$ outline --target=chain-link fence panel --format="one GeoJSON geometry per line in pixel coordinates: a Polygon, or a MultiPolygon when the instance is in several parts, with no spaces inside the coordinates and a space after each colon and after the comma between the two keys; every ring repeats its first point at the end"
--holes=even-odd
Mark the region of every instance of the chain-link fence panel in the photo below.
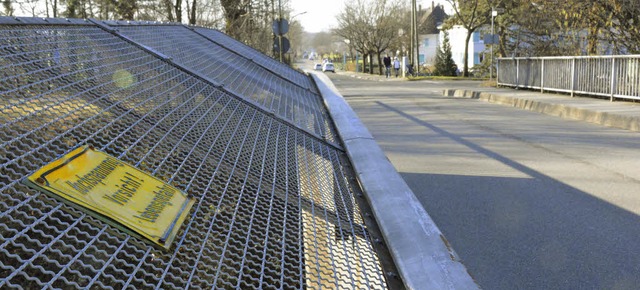
{"type": "Polygon", "coordinates": [[[171,58],[172,61],[224,87],[235,94],[242,96],[254,102],[259,106],[327,141],[337,144],[335,133],[331,120],[320,96],[309,88],[314,88],[309,78],[290,68],[286,71],[291,73],[276,74],[264,66],[269,65],[277,67],[284,64],[272,65],[274,59],[258,53],[250,53],[251,49],[216,31],[202,28],[196,29],[181,25],[133,25],[122,22],[105,22],[126,37],[171,58]],[[233,47],[221,46],[218,42],[229,44],[233,47]],[[251,58],[246,57],[243,53],[251,54],[251,58]]]}
{"type": "Polygon", "coordinates": [[[307,76],[297,71],[292,69],[288,66],[270,57],[266,57],[261,53],[251,47],[247,46],[236,40],[227,36],[222,32],[215,30],[198,27],[194,27],[193,29],[200,34],[224,47],[232,50],[266,68],[278,75],[297,84],[302,87],[310,89],[314,93],[318,93],[317,89],[307,76]]]}
{"type": "MultiPolygon", "coordinates": [[[[0,24],[0,249],[0,288],[101,288],[110,289],[175,288],[244,289],[378,289],[387,287],[379,258],[355,194],[360,191],[344,153],[340,149],[253,103],[150,53],[145,49],[97,26],[75,21],[67,26],[30,19],[31,24],[0,24]],[[24,178],[42,166],[82,145],[91,145],[176,187],[195,198],[196,202],[169,250],[159,249],[104,220],[23,184],[24,178]]],[[[137,27],[147,29],[152,36],[158,27],[137,27]]],[[[166,33],[184,27],[166,27],[166,33]]],[[[185,52],[191,44],[183,43],[185,52]]]]}

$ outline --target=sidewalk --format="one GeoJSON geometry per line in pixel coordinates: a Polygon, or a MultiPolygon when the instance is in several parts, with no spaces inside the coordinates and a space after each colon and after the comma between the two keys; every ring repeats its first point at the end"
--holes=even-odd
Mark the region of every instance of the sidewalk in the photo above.
{"type": "MultiPolygon", "coordinates": [[[[374,214],[402,281],[407,289],[479,289],[479,287],[469,274],[465,266],[402,177],[396,170],[371,134],[326,74],[319,72],[307,71],[315,81],[338,131],[346,152],[374,214]]],[[[387,79],[381,75],[381,81],[387,79]]]]}
{"type": "MultiPolygon", "coordinates": [[[[540,91],[502,87],[502,88],[474,86],[457,81],[437,81],[442,84],[450,85],[451,89],[445,89],[442,95],[453,97],[460,97],[476,99],[492,103],[514,107],[568,119],[588,122],[610,127],[634,131],[640,131],[640,104],[622,100],[611,101],[594,97],[582,96],[571,97],[570,95],[550,92],[541,93],[540,91]]],[[[398,77],[387,78],[383,75],[375,75],[345,71],[339,71],[335,73],[356,78],[377,81],[406,81],[406,78],[398,77]]]]}
{"type": "MultiPolygon", "coordinates": [[[[518,90],[510,88],[480,87],[469,87],[465,88],[447,89],[442,93],[446,96],[471,98],[489,102],[528,110],[569,119],[584,121],[606,126],[634,131],[640,131],[640,104],[619,100],[612,102],[608,100],[588,97],[572,97],[568,95],[552,93],[542,93],[538,91],[526,90],[518,90]]],[[[452,88],[456,83],[451,81],[452,88]]]]}
{"type": "Polygon", "coordinates": [[[394,73],[392,71],[392,75],[390,78],[386,78],[384,74],[383,75],[371,74],[359,72],[358,73],[350,71],[336,70],[336,74],[349,76],[354,78],[370,80],[377,81],[405,81],[408,80],[400,75],[396,78],[394,73]]]}

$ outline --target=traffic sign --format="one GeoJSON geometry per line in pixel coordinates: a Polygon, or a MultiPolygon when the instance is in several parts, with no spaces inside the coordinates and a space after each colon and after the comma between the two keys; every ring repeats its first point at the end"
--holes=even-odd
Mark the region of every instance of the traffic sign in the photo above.
{"type": "Polygon", "coordinates": [[[88,146],[82,146],[41,168],[26,179],[25,183],[73,206],[79,207],[89,214],[114,226],[147,239],[153,244],[168,250],[195,201],[179,189],[108,154],[88,146]]]}
{"type": "Polygon", "coordinates": [[[485,34],[484,37],[484,44],[488,45],[489,44],[499,44],[499,35],[495,34],[485,34]]]}
{"type": "MultiPolygon", "coordinates": [[[[290,48],[290,41],[285,37],[281,37],[282,47],[282,53],[287,53],[290,48]]],[[[279,52],[280,50],[280,41],[277,36],[275,39],[274,37],[274,42],[273,47],[274,51],[279,52]]]]}
{"type": "Polygon", "coordinates": [[[281,36],[287,33],[289,29],[289,24],[287,20],[285,19],[280,18],[272,21],[272,28],[273,32],[275,35],[279,35],[281,36]]]}

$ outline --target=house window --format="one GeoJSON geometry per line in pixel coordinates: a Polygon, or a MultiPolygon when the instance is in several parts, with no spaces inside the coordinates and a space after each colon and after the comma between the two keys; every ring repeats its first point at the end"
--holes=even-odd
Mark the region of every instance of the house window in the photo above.
{"type": "Polygon", "coordinates": [[[479,42],[480,40],[480,33],[478,32],[474,32],[473,35],[473,42],[479,42]]]}
{"type": "Polygon", "coordinates": [[[419,54],[419,62],[420,64],[425,63],[425,55],[423,54],[419,54]]]}
{"type": "Polygon", "coordinates": [[[427,38],[428,39],[424,39],[423,45],[426,47],[429,47],[429,39],[427,38]]]}

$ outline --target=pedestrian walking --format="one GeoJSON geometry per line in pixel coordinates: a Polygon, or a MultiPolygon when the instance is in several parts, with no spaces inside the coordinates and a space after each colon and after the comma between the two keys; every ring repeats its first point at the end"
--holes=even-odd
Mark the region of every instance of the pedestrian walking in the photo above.
{"type": "Polygon", "coordinates": [[[383,61],[385,68],[385,72],[386,78],[389,78],[391,73],[390,71],[391,67],[391,59],[387,53],[383,59],[383,61]]]}
{"type": "Polygon", "coordinates": [[[400,63],[398,57],[395,57],[394,60],[393,64],[395,72],[395,77],[397,78],[399,74],[400,68],[400,63]]]}

